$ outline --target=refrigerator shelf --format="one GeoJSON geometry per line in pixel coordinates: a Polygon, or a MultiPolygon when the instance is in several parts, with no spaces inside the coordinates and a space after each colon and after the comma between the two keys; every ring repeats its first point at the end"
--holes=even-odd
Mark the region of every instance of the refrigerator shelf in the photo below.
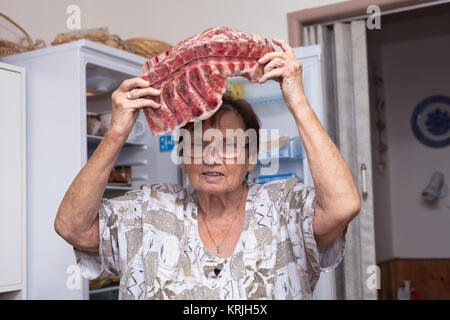
{"type": "Polygon", "coordinates": [[[132,186],[128,186],[112,185],[108,185],[110,184],[107,185],[105,190],[121,190],[128,191],[133,190],[133,187],[132,186]]]}
{"type": "Polygon", "coordinates": [[[261,106],[275,104],[284,104],[284,100],[282,96],[283,95],[276,95],[274,96],[265,97],[261,98],[247,98],[246,100],[252,107],[256,107],[261,106]]]}
{"type": "Polygon", "coordinates": [[[267,81],[265,84],[253,83],[244,78],[239,76],[237,77],[231,77],[227,79],[228,90],[242,97],[253,107],[275,104],[284,104],[284,100],[282,94],[280,90],[280,85],[275,81],[267,81]]]}
{"type": "Polygon", "coordinates": [[[299,177],[294,173],[284,173],[286,174],[267,175],[263,175],[255,177],[253,182],[259,184],[263,184],[276,180],[283,179],[287,179],[293,177],[299,177]]]}
{"type": "Polygon", "coordinates": [[[258,163],[267,164],[274,160],[302,160],[304,156],[304,148],[301,140],[299,136],[291,138],[279,149],[275,152],[266,151],[260,150],[258,157],[258,163]]]}
{"type": "MultiPolygon", "coordinates": [[[[91,148],[96,148],[101,142],[104,138],[105,137],[101,136],[87,135],[87,139],[88,147],[91,148]]],[[[143,148],[147,148],[147,145],[144,143],[132,141],[126,141],[124,145],[125,146],[138,146],[143,148]]]]}
{"type": "Polygon", "coordinates": [[[299,157],[283,156],[279,156],[277,157],[258,157],[258,164],[261,165],[267,165],[271,162],[275,160],[284,161],[298,161],[303,159],[303,157],[299,157]]]}
{"type": "Polygon", "coordinates": [[[89,293],[92,294],[100,293],[105,292],[117,290],[119,290],[119,286],[115,285],[116,286],[112,286],[98,289],[89,290],[89,293]]]}
{"type": "Polygon", "coordinates": [[[119,286],[112,286],[114,287],[109,287],[100,289],[90,290],[89,293],[89,299],[92,300],[116,300],[118,299],[119,291],[119,286]]]}

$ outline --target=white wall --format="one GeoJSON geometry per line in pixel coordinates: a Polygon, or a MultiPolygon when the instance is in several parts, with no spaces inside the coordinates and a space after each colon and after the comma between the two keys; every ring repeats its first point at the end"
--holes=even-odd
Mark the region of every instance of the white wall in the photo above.
{"type": "MultiPolygon", "coordinates": [[[[9,16],[25,29],[33,39],[42,38],[49,45],[57,33],[69,31],[66,26],[66,21],[69,16],[66,12],[67,7],[72,4],[79,5],[81,10],[81,29],[108,26],[110,32],[118,35],[123,39],[135,37],[148,37],[165,41],[173,45],[188,37],[201,32],[210,27],[226,26],[244,31],[262,34],[268,37],[287,39],[287,13],[307,8],[320,6],[343,1],[341,0],[283,0],[279,1],[267,0],[194,0],[185,1],[177,0],[132,0],[122,1],[94,0],[1,0],[0,5],[0,11],[9,16]]],[[[22,34],[0,17],[0,28],[3,37],[14,40],[22,34]],[[3,26],[8,26],[8,30],[4,30],[3,26]]]]}
{"type": "MultiPolygon", "coordinates": [[[[417,140],[412,132],[410,123],[413,110],[421,100],[431,95],[441,94],[450,96],[450,34],[449,15],[439,18],[433,17],[397,24],[383,31],[379,38],[384,38],[380,51],[384,78],[384,89],[386,102],[387,142],[389,150],[388,155],[388,174],[383,178],[374,178],[376,190],[379,194],[378,198],[391,202],[379,204],[376,212],[377,262],[384,261],[390,258],[450,258],[450,210],[440,203],[434,207],[427,206],[421,199],[421,192],[429,181],[434,171],[441,171],[445,175],[446,183],[450,184],[450,147],[438,148],[427,147],[417,140]],[[405,39],[401,42],[395,41],[401,38],[405,39]]],[[[445,200],[450,204],[450,197],[445,200]]]]}

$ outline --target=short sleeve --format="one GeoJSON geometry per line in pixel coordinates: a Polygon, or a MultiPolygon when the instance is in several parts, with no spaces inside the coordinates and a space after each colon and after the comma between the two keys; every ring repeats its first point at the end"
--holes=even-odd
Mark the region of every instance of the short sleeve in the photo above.
{"type": "Polygon", "coordinates": [[[81,270],[82,275],[89,280],[106,278],[113,276],[120,276],[122,268],[121,263],[121,253],[125,250],[125,258],[126,254],[125,242],[120,241],[119,230],[126,229],[128,224],[133,224],[137,217],[140,213],[142,201],[142,190],[134,190],[126,193],[122,196],[110,199],[102,198],[98,211],[99,219],[99,233],[100,241],[98,254],[84,251],[74,248],[77,263],[81,270]]]}
{"type": "Polygon", "coordinates": [[[304,259],[301,263],[309,275],[311,287],[314,288],[320,276],[320,271],[329,272],[336,268],[342,260],[344,255],[346,230],[331,244],[325,248],[318,248],[314,235],[313,228],[314,217],[317,201],[314,188],[305,185],[297,180],[291,189],[287,197],[288,215],[288,233],[294,249],[294,253],[299,260],[304,259]]]}

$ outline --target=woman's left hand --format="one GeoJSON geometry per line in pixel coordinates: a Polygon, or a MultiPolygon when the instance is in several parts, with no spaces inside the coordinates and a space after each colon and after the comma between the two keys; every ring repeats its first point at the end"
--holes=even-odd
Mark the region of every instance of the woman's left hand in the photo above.
{"type": "Polygon", "coordinates": [[[291,111],[292,112],[295,106],[305,100],[302,78],[302,63],[295,56],[293,49],[283,40],[272,39],[275,44],[281,47],[283,51],[270,52],[266,54],[257,61],[261,64],[266,64],[264,67],[264,73],[258,82],[263,83],[270,79],[274,80],[280,83],[281,90],[286,104],[291,111]]]}

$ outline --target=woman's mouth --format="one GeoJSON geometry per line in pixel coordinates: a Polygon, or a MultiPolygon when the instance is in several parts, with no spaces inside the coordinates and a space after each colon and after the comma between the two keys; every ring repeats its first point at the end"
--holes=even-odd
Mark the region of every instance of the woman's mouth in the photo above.
{"type": "Polygon", "coordinates": [[[204,172],[201,174],[205,176],[216,177],[223,176],[225,175],[219,172],[214,172],[214,171],[212,172],[204,172]]]}

